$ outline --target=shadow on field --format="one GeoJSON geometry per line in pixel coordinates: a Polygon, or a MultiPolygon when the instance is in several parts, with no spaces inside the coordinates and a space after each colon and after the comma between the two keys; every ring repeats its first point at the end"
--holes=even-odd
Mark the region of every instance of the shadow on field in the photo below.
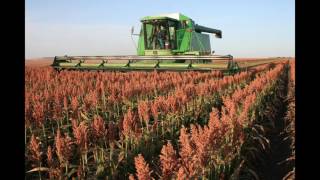
{"type": "Polygon", "coordinates": [[[247,159],[245,166],[240,174],[240,179],[249,179],[272,180],[281,180],[295,167],[294,161],[288,161],[288,159],[292,157],[292,151],[291,147],[292,143],[292,139],[287,137],[291,136],[286,130],[288,125],[285,118],[288,108],[288,102],[287,98],[288,92],[288,75],[286,72],[282,80],[278,84],[275,89],[272,90],[273,93],[268,97],[263,100],[264,104],[262,107],[264,113],[257,115],[256,123],[264,128],[263,134],[259,134],[268,140],[268,147],[264,148],[259,147],[257,143],[250,146],[257,150],[254,156],[245,155],[245,159],[247,159]]]}

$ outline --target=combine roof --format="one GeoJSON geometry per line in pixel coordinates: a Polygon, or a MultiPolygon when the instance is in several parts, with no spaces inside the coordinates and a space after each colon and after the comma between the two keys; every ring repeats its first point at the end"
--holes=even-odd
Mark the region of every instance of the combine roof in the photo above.
{"type": "Polygon", "coordinates": [[[158,19],[167,19],[176,20],[178,21],[190,19],[190,18],[180,13],[170,13],[166,14],[162,14],[153,16],[146,16],[141,19],[141,21],[151,20],[158,19]]]}

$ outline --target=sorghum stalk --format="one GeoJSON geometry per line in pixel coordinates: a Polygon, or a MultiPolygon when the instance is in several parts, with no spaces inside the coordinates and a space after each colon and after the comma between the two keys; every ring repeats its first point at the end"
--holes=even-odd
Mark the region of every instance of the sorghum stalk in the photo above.
{"type": "Polygon", "coordinates": [[[170,121],[170,126],[171,130],[170,135],[171,133],[171,137],[173,137],[174,131],[174,126],[173,119],[175,119],[171,117],[169,123],[170,121]]]}
{"type": "Polygon", "coordinates": [[[111,176],[113,173],[113,167],[112,169],[111,166],[112,167],[113,157],[112,159],[113,155],[113,146],[110,146],[110,150],[109,157],[110,161],[109,162],[109,167],[110,165],[111,171],[111,176]]]}
{"type": "Polygon", "coordinates": [[[144,130],[143,125],[143,120],[140,120],[141,127],[142,133],[142,135],[144,131],[142,130],[144,130]]]}
{"type": "Polygon", "coordinates": [[[117,115],[119,118],[120,115],[120,111],[118,103],[116,103],[117,111],[117,115]]]}
{"type": "Polygon", "coordinates": [[[161,123],[162,135],[163,137],[164,133],[164,123],[162,119],[161,123]]]}
{"type": "Polygon", "coordinates": [[[66,173],[64,174],[68,174],[68,162],[65,163],[66,173]]]}
{"type": "Polygon", "coordinates": [[[27,143],[27,128],[25,128],[25,146],[27,143]]]}
{"type": "Polygon", "coordinates": [[[125,140],[125,157],[127,161],[127,157],[128,145],[128,138],[126,135],[125,140]]]}
{"type": "Polygon", "coordinates": [[[39,165],[40,169],[38,171],[39,176],[40,180],[42,180],[41,173],[40,168],[41,170],[41,161],[39,161],[39,165]]]}
{"type": "Polygon", "coordinates": [[[103,90],[102,94],[103,92],[102,97],[103,105],[103,109],[106,110],[106,103],[105,98],[106,100],[105,96],[105,92],[103,90]]]}
{"type": "Polygon", "coordinates": [[[54,128],[51,122],[51,128],[53,136],[54,137],[55,137],[55,133],[54,128]]]}
{"type": "Polygon", "coordinates": [[[42,129],[43,133],[45,139],[46,137],[46,135],[44,123],[42,126],[42,129]]]}
{"type": "Polygon", "coordinates": [[[32,128],[31,124],[29,128],[30,134],[33,134],[32,128]]]}
{"type": "Polygon", "coordinates": [[[68,113],[69,115],[68,110],[66,110],[66,117],[67,123],[69,126],[70,121],[69,123],[69,117],[68,113]]]}

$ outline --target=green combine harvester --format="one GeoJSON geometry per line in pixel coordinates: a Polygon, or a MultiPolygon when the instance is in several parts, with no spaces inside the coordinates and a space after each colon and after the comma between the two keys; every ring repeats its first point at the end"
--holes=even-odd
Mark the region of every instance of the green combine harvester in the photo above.
{"type": "Polygon", "coordinates": [[[121,56],[56,56],[51,66],[55,69],[59,71],[66,69],[73,70],[98,70],[105,71],[109,70],[118,71],[126,71],[139,70],[146,71],[150,70],[169,71],[201,71],[222,70],[231,73],[239,71],[239,67],[237,63],[233,61],[233,57],[230,55],[213,55],[211,50],[209,34],[204,33],[212,33],[218,38],[222,38],[222,34],[221,30],[214,29],[196,24],[192,19],[179,13],[174,13],[172,14],[168,14],[156,16],[147,16],[141,19],[141,30],[139,34],[134,34],[133,27],[131,30],[131,36],[135,35],[139,36],[137,50],[137,55],[121,56]],[[214,62],[216,60],[225,60],[229,62],[226,67],[217,66],[214,62]]]}

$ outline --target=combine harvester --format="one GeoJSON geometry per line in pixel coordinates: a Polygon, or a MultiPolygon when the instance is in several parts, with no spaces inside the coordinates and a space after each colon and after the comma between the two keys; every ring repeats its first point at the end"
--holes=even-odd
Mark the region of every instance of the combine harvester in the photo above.
{"type": "Polygon", "coordinates": [[[59,71],[66,69],[71,70],[90,70],[105,71],[109,70],[116,71],[126,71],[139,70],[146,71],[150,70],[165,71],[202,71],[221,70],[228,73],[234,73],[239,71],[239,67],[237,63],[233,61],[233,57],[229,55],[222,56],[211,53],[210,41],[209,34],[203,34],[206,33],[212,33],[218,38],[222,38],[222,34],[221,30],[213,29],[196,24],[192,19],[179,13],[170,14],[155,16],[147,16],[141,19],[141,29],[140,34],[134,34],[133,27],[131,30],[131,36],[135,35],[139,36],[137,51],[137,55],[121,56],[56,56],[52,65],[53,68],[59,71]],[[213,62],[216,60],[224,60],[228,61],[228,65],[225,67],[219,67],[213,62]]]}

